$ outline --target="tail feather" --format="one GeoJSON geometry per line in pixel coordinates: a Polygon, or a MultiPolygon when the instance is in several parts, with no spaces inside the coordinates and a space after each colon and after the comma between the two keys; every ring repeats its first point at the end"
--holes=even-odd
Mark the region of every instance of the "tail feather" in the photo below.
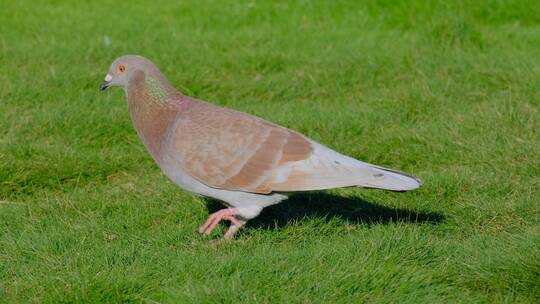
{"type": "Polygon", "coordinates": [[[314,151],[310,158],[301,161],[293,162],[288,166],[283,166],[280,171],[276,171],[274,179],[270,185],[273,191],[282,192],[308,191],[348,187],[355,187],[374,188],[395,191],[407,191],[417,189],[421,184],[420,179],[397,170],[390,169],[367,163],[348,157],[317,143],[313,143],[315,147],[314,151]]]}
{"type": "Polygon", "coordinates": [[[420,187],[421,183],[420,179],[416,177],[394,169],[390,169],[382,167],[377,166],[373,166],[373,169],[377,171],[375,174],[378,178],[377,178],[359,186],[370,188],[374,188],[387,190],[394,191],[408,191],[416,189],[420,187]]]}

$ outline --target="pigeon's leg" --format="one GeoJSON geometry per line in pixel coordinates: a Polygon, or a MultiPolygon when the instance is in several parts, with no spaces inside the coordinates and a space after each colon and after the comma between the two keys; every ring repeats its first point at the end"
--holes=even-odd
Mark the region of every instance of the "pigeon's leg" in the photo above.
{"type": "Polygon", "coordinates": [[[223,220],[227,220],[231,221],[231,228],[226,232],[225,238],[229,238],[233,236],[236,231],[245,223],[236,218],[237,213],[235,208],[226,208],[211,214],[205,223],[199,228],[198,232],[201,234],[206,234],[206,235],[210,234],[213,230],[219,223],[219,222],[223,220]],[[230,230],[234,228],[232,227],[237,227],[232,231],[230,230]],[[226,236],[231,235],[228,237],[226,236]]]}
{"type": "Polygon", "coordinates": [[[228,240],[233,238],[236,233],[246,222],[244,221],[239,221],[239,224],[233,222],[223,237],[224,240],[228,240]]]}

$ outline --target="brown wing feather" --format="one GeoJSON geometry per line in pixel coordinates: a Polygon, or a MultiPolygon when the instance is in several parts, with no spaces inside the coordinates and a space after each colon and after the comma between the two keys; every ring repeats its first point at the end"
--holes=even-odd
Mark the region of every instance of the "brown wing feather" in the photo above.
{"type": "Polygon", "coordinates": [[[179,157],[182,166],[186,172],[210,187],[258,193],[269,193],[273,190],[271,184],[275,174],[275,170],[285,163],[307,159],[310,155],[313,148],[310,142],[303,136],[291,130],[270,123],[261,119],[236,111],[220,108],[205,102],[196,101],[179,115],[170,139],[174,153],[179,157]]]}

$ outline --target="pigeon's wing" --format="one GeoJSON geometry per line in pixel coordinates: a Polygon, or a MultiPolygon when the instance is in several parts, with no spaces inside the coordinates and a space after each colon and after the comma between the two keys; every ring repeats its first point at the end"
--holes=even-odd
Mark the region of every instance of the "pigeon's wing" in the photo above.
{"type": "Polygon", "coordinates": [[[171,150],[180,162],[183,169],[189,174],[201,182],[211,187],[224,189],[258,193],[269,193],[276,190],[269,185],[275,178],[276,170],[285,164],[306,159],[311,155],[313,148],[311,142],[303,136],[291,130],[281,127],[247,114],[232,110],[222,108],[203,102],[197,101],[179,114],[169,138],[171,150]]]}
{"type": "Polygon", "coordinates": [[[399,191],[415,189],[420,185],[419,180],[401,172],[376,166],[345,156],[311,140],[296,132],[276,125],[247,114],[214,106],[204,102],[200,102],[183,111],[179,116],[172,132],[171,141],[173,154],[177,156],[184,170],[199,181],[211,187],[224,189],[266,194],[272,192],[286,192],[318,190],[342,187],[359,186],[399,191]]]}

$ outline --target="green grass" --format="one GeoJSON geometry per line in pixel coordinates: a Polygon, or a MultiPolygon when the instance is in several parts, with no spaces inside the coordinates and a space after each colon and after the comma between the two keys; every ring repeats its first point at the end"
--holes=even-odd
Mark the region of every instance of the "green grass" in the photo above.
{"type": "MultiPolygon", "coordinates": [[[[478,302],[538,302],[540,295],[540,1],[360,1],[183,1],[141,1],[121,3],[85,1],[3,1],[0,10],[0,273],[0,302],[68,302],[225,303],[478,302]],[[335,190],[292,198],[290,202],[269,208],[231,243],[212,243],[196,234],[196,229],[217,205],[179,190],[156,167],[131,126],[123,93],[118,89],[101,94],[97,90],[112,60],[123,54],[140,54],[152,59],[178,88],[189,95],[253,114],[297,130],[341,152],[363,160],[413,173],[425,182],[420,190],[405,194],[357,189],[335,190]]],[[[213,238],[224,232],[224,224],[213,238]]]]}

